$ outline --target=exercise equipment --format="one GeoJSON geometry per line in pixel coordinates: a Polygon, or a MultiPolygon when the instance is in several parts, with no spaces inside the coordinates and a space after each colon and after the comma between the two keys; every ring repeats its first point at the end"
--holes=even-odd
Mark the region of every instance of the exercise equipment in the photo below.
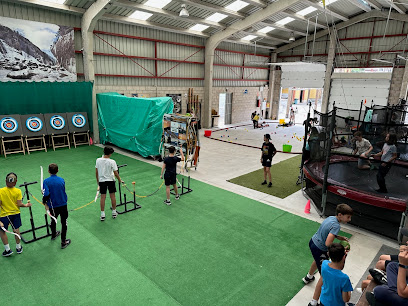
{"type": "MultiPolygon", "coordinates": [[[[178,183],[181,189],[181,192],[178,193],[180,196],[191,192],[193,191],[190,187],[190,176],[188,176],[187,179],[187,186],[184,186],[184,178],[182,178],[182,182],[181,185],[177,178],[177,183],[178,183]]],[[[174,189],[173,187],[170,191],[171,194],[175,195],[174,189]]]]}
{"type": "Polygon", "coordinates": [[[23,139],[23,133],[20,115],[16,114],[12,115],[0,115],[0,127],[1,145],[1,149],[6,159],[7,154],[22,153],[25,155],[25,151],[23,139]],[[13,145],[17,144],[18,148],[13,147],[13,145]],[[10,146],[7,145],[10,144],[10,146]]]}
{"type": "MultiPolygon", "coordinates": [[[[136,197],[135,192],[131,193],[133,194],[133,199],[131,200],[127,200],[126,193],[123,193],[123,202],[122,199],[122,191],[121,184],[122,183],[118,182],[119,187],[119,204],[116,205],[116,207],[118,214],[124,214],[141,208],[141,207],[136,201],[136,197]],[[122,207],[120,206],[124,206],[124,210],[122,211],[118,211],[118,207],[122,207]],[[128,205],[130,204],[131,208],[128,209],[128,205]]],[[[119,166],[118,167],[118,174],[120,168],[128,166],[126,165],[128,164],[124,164],[119,166]]],[[[135,189],[135,184],[134,187],[135,189]]]]}

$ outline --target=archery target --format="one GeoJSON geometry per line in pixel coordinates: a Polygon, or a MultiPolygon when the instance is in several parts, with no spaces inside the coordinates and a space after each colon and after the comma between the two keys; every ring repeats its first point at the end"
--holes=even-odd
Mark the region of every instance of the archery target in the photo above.
{"type": "Polygon", "coordinates": [[[50,118],[50,124],[52,128],[58,130],[62,130],[65,126],[65,121],[63,117],[59,115],[55,115],[50,118]]]}
{"type": "Polygon", "coordinates": [[[85,126],[86,122],[86,120],[84,116],[80,114],[76,114],[72,116],[72,124],[77,128],[81,128],[85,126]]]}
{"type": "Polygon", "coordinates": [[[5,117],[1,119],[0,123],[0,127],[2,131],[8,134],[10,134],[16,132],[18,128],[18,122],[12,117],[5,117]]]}
{"type": "Polygon", "coordinates": [[[43,127],[43,123],[41,119],[35,116],[34,116],[27,118],[26,122],[26,126],[29,131],[33,132],[37,132],[41,131],[43,127]]]}

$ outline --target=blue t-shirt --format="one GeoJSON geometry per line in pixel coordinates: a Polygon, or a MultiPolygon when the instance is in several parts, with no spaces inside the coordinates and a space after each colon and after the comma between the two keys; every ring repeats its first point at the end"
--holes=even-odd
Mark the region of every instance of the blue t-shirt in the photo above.
{"type": "Polygon", "coordinates": [[[350,280],[347,274],[344,273],[340,270],[331,268],[329,265],[330,261],[326,260],[322,263],[321,271],[321,275],[323,278],[323,284],[321,293],[320,300],[323,305],[338,306],[344,306],[345,304],[342,297],[342,292],[349,292],[353,290],[350,280]]]}
{"type": "Polygon", "coordinates": [[[51,208],[60,207],[66,205],[67,205],[67,196],[65,190],[65,182],[63,178],[59,177],[56,175],[51,175],[50,177],[44,180],[43,184],[44,192],[44,196],[46,196],[50,195],[50,199],[46,202],[50,209],[51,208]]]}
{"type": "Polygon", "coordinates": [[[337,236],[340,230],[340,224],[336,217],[335,216],[331,216],[327,218],[326,218],[321,225],[318,230],[314,235],[312,239],[314,243],[319,249],[323,251],[327,251],[328,249],[326,245],[325,244],[327,238],[330,233],[337,236]]]}

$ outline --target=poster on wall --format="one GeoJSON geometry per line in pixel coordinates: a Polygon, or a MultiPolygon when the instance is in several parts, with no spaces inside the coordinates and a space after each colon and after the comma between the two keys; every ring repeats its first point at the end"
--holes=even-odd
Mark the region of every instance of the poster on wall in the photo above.
{"type": "Polygon", "coordinates": [[[180,94],[166,94],[167,97],[171,97],[173,101],[174,104],[173,113],[178,114],[176,113],[181,113],[182,109],[181,100],[182,102],[182,95],[180,94]]]}
{"type": "Polygon", "coordinates": [[[0,20],[0,81],[68,81],[72,82],[77,80],[74,41],[74,29],[70,27],[3,17],[0,20]]]}

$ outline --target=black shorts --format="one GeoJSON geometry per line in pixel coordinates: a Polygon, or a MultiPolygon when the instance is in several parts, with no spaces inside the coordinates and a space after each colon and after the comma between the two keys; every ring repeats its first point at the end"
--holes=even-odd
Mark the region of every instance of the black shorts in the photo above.
{"type": "Polygon", "coordinates": [[[262,166],[267,167],[271,167],[272,161],[272,159],[264,158],[262,158],[262,166]]]}
{"type": "MultiPolygon", "coordinates": [[[[8,229],[8,225],[9,226],[11,222],[11,225],[12,229],[16,229],[20,228],[22,224],[20,214],[13,214],[15,215],[10,215],[3,217],[0,218],[0,220],[4,225],[5,229],[8,229]]],[[[0,231],[2,231],[1,228],[0,231]]]]}
{"type": "Polygon", "coordinates": [[[323,251],[317,247],[314,243],[312,239],[310,239],[309,243],[309,247],[311,251],[313,257],[318,269],[319,273],[321,273],[321,266],[323,261],[329,259],[328,253],[327,251],[323,251]]]}
{"type": "Polygon", "coordinates": [[[176,184],[176,174],[172,174],[168,175],[164,175],[165,185],[168,186],[176,184]]]}
{"type": "Polygon", "coordinates": [[[116,193],[116,185],[114,181],[107,181],[103,182],[99,182],[100,190],[100,194],[106,194],[108,189],[109,191],[109,193],[116,193]]]}

